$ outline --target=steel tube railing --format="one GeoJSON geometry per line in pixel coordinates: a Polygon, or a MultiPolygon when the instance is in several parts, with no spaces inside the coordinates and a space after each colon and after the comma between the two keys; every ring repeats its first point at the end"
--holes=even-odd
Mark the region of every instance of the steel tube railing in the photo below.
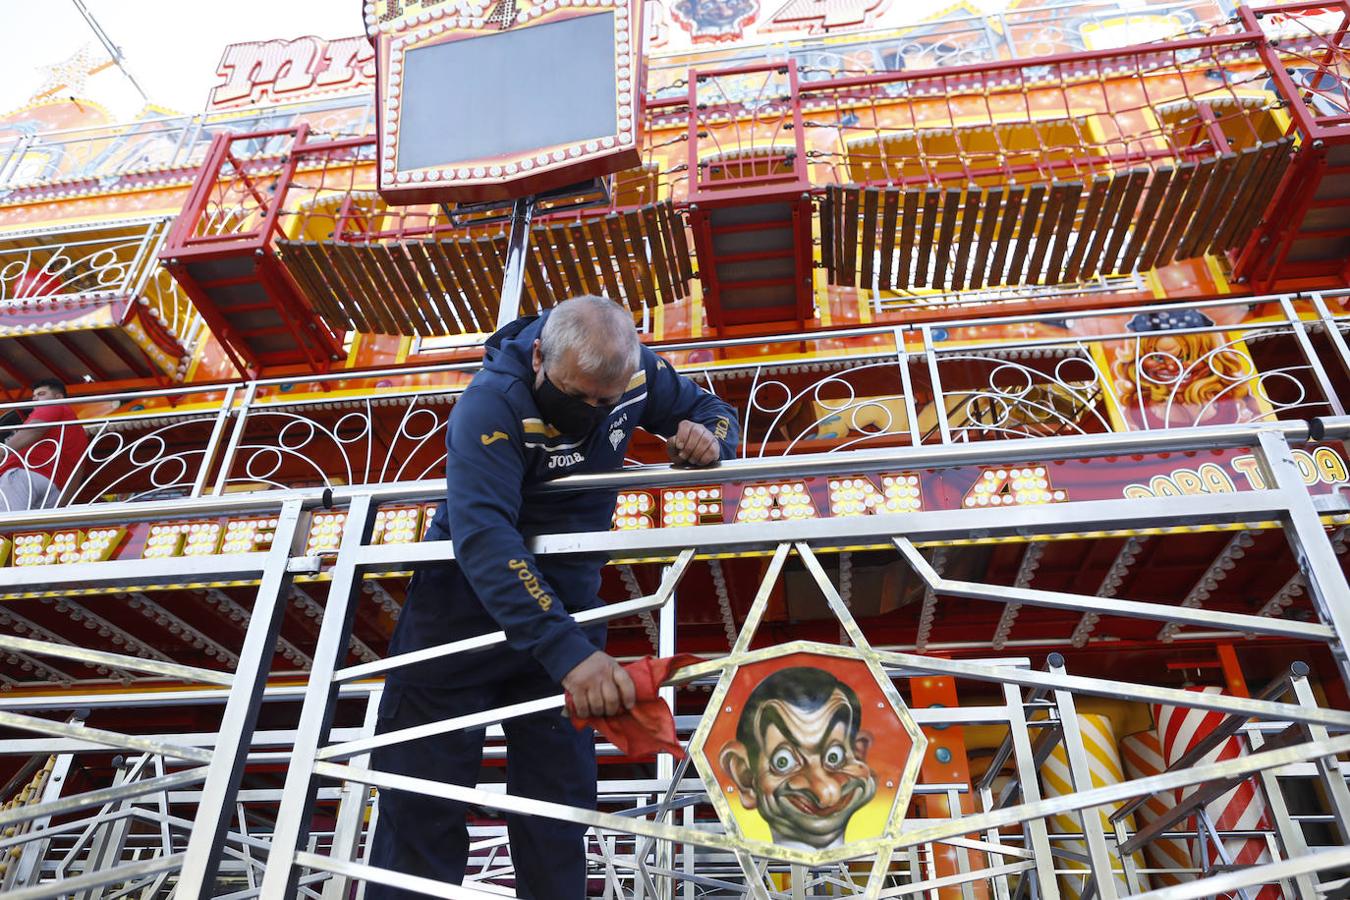
{"type": "MultiPolygon", "coordinates": [[[[988,334],[1058,319],[1057,313],[945,322],[941,341],[934,325],[883,325],[781,335],[767,341],[790,350],[785,357],[682,361],[683,354],[767,344],[765,338],[669,342],[655,348],[670,355],[679,370],[717,392],[739,396],[745,456],[760,456],[754,467],[738,462],[748,478],[792,471],[798,464],[768,458],[782,452],[798,459],[853,448],[846,462],[824,463],[821,471],[928,459],[928,448],[947,447],[937,455],[946,459],[1038,459],[1098,445],[1140,447],[1207,446],[1207,442],[1269,426],[1298,441],[1335,439],[1344,434],[1336,379],[1350,373],[1344,330],[1350,317],[1331,311],[1329,294],[1278,295],[1262,298],[1219,298],[1186,305],[1216,321],[1235,316],[1224,311],[1259,303],[1284,312],[1274,321],[1201,324],[1164,333],[1173,339],[1187,336],[1231,360],[1241,357],[1242,370],[1206,408],[1148,400],[1152,422],[1130,408],[1109,422],[1101,405],[1115,375],[1093,360],[1092,348],[1131,347],[1151,333],[1122,330],[1115,320],[1176,309],[1160,303],[1119,306],[1075,315],[1088,326],[1080,334],[960,341],[967,327],[988,334]],[[889,428],[853,433],[840,445],[811,443],[825,417],[844,418],[887,399],[905,407],[889,428]],[[1298,396],[1269,403],[1250,425],[1204,424],[1205,417],[1232,420],[1211,410],[1228,395],[1266,396],[1266,378],[1297,386],[1298,396]],[[1297,358],[1292,364],[1263,369],[1241,341],[1280,340],[1297,358]],[[1013,370],[1043,397],[1008,394],[994,379],[1013,370]],[[780,399],[817,420],[782,436],[787,408],[774,405],[780,399]],[[980,397],[1001,408],[1004,421],[984,421],[980,397]],[[936,432],[918,428],[918,418],[929,408],[939,417],[936,432]],[[1320,351],[1310,339],[1314,333],[1328,337],[1320,351]],[[863,450],[864,444],[909,446],[863,450]],[[1074,371],[1060,368],[1072,358],[1074,371]]],[[[313,484],[312,496],[334,486],[340,497],[363,484],[417,482],[435,471],[442,432],[453,404],[480,363],[464,362],[80,396],[68,400],[78,411],[97,408],[100,414],[80,420],[94,439],[79,484],[68,486],[63,503],[97,506],[176,493],[221,493],[240,483],[276,492],[313,484]],[[352,380],[443,377],[445,383],[373,388],[364,396],[349,393],[352,380]],[[296,464],[265,484],[254,473],[269,453],[296,464]],[[394,431],[389,447],[373,444],[376,426],[394,431]],[[347,382],[341,396],[328,396],[325,387],[347,382]],[[288,394],[288,386],[313,385],[306,395],[288,394]],[[164,483],[162,474],[181,469],[179,476],[164,483]]],[[[618,484],[690,484],[704,478],[695,471],[659,475],[651,472],[623,475],[618,484]]],[[[1177,392],[1139,368],[1140,386],[1177,392]]],[[[139,503],[122,507],[133,520],[157,515],[139,503]]],[[[29,401],[0,404],[0,412],[52,404],[29,401]]]]}
{"type": "MultiPolygon", "coordinates": [[[[709,481],[742,482],[848,474],[887,468],[936,468],[977,464],[982,466],[1136,453],[1158,453],[1221,448],[1249,448],[1256,444],[1261,431],[1271,432],[1294,444],[1307,441],[1311,428],[1306,420],[1260,424],[1204,427],[1158,431],[1031,438],[992,442],[860,450],[837,454],[810,454],[791,457],[730,460],[713,470],[679,468],[663,465],[622,470],[614,473],[568,476],[538,487],[546,493],[588,490],[637,490],[705,484],[709,481]]],[[[438,500],[445,487],[441,478],[423,480],[360,485],[284,489],[143,502],[114,502],[0,514],[0,529],[17,526],[50,529],[83,523],[92,525],[186,518],[202,514],[243,515],[273,511],[293,499],[311,509],[374,493],[385,503],[438,500]]],[[[1323,419],[1324,433],[1333,439],[1350,435],[1350,418],[1323,419]]]]}
{"type": "MultiPolygon", "coordinates": [[[[1350,724],[1343,713],[1313,710],[1305,706],[1133,684],[1068,675],[1059,664],[1045,672],[989,667],[985,664],[939,659],[920,655],[882,651],[876,655],[879,660],[911,670],[994,682],[1010,687],[1014,685],[1055,691],[1062,705],[1070,692],[1177,704],[1269,719],[1282,717],[1313,723],[1324,722],[1339,730],[1350,724]]],[[[318,749],[323,746],[332,747],[331,738],[323,737],[317,743],[311,730],[306,748],[293,761],[286,792],[290,799],[290,810],[309,792],[304,786],[322,774],[361,783],[413,790],[424,794],[489,803],[527,814],[579,816],[599,828],[661,839],[701,843],[720,850],[732,847],[703,835],[696,837],[638,822],[620,827],[617,821],[541,804],[487,798],[479,792],[467,788],[455,793],[437,783],[385,777],[365,769],[332,765],[321,760],[339,751],[318,749]]],[[[1033,796],[1029,804],[976,816],[980,825],[1031,824],[1033,834],[1041,834],[1036,860],[1044,876],[1051,877],[1047,869],[1052,867],[1049,840],[1036,826],[1047,810],[1062,812],[1090,806],[1082,795],[1091,792],[1093,801],[1114,802],[1146,790],[1180,775],[1166,774],[1130,786],[1092,792],[1080,784],[1077,801],[1054,800],[1040,801],[1033,796]]],[[[853,529],[887,529],[887,522],[850,523],[846,533],[826,534],[813,523],[799,522],[785,527],[777,541],[775,564],[770,566],[760,593],[732,652],[741,665],[768,658],[773,649],[748,652],[751,626],[769,596],[765,588],[777,577],[788,540],[809,540],[818,546],[833,540],[851,541],[860,537],[853,529]]],[[[1227,499],[1218,497],[1170,498],[1161,502],[1135,501],[1128,508],[1138,515],[1126,513],[1126,507],[1115,505],[1132,523],[1161,521],[1156,516],[1185,516],[1187,522],[1208,521],[1208,509],[1221,514],[1227,499]]],[[[754,527],[722,526],[679,536],[686,551],[691,547],[734,551],[748,546],[744,540],[732,538],[732,531],[749,541],[774,542],[774,536],[766,533],[753,536],[754,527]]],[[[1286,480],[1266,497],[1249,496],[1233,504],[1229,512],[1236,516],[1277,514],[1274,508],[1296,503],[1302,487],[1286,480]],[[1270,509],[1260,510],[1269,501],[1270,509]]],[[[332,861],[302,850],[306,824],[301,817],[274,847],[274,865],[332,865],[332,861]]],[[[961,520],[977,531],[993,517],[959,511],[949,515],[917,513],[904,519],[909,525],[899,526],[913,536],[927,533],[939,519],[961,520]]],[[[571,535],[540,541],[535,549],[542,553],[601,549],[611,543],[612,535],[571,535]]],[[[344,542],[338,564],[360,569],[369,564],[379,569],[380,559],[394,555],[394,547],[360,547],[354,542],[344,542]]],[[[330,671],[310,685],[305,716],[313,723],[319,723],[331,701],[330,671]]],[[[976,822],[965,818],[958,823],[935,823],[919,826],[926,839],[940,840],[976,829],[976,822]]],[[[619,535],[633,550],[639,545],[660,556],[674,546],[654,533],[619,535]]],[[[324,629],[330,654],[336,654],[344,644],[343,618],[350,619],[351,611],[347,609],[324,629]]],[[[1271,460],[1287,448],[1276,431],[1263,431],[1256,454],[1271,460]]],[[[263,896],[283,896],[295,872],[269,870],[263,896]]],[[[414,548],[398,548],[409,563],[416,558],[445,558],[446,547],[424,544],[414,548]]],[[[728,660],[711,660],[685,669],[676,680],[696,679],[726,667],[728,660]]],[[[1343,745],[1330,737],[1314,740],[1299,761],[1312,760],[1343,745]]],[[[1206,771],[1206,776],[1225,774],[1240,776],[1283,765],[1287,757],[1272,755],[1262,759],[1269,764],[1240,770],[1235,766],[1224,773],[1206,771]]],[[[1102,869],[1116,844],[1101,835],[1093,863],[1104,878],[1109,876],[1102,869]]],[[[1041,525],[1048,528],[1065,526],[1076,511],[1065,510],[1043,514],[1041,525]]],[[[1303,546],[1326,538],[1294,522],[1291,540],[1303,546]]],[[[1027,722],[1013,728],[1024,737],[1017,749],[1019,766],[1026,766],[1032,749],[1025,739],[1027,722]]],[[[1069,765],[1077,770],[1073,780],[1087,779],[1081,752],[1076,760],[1071,755],[1069,765]]],[[[349,870],[352,876],[382,879],[394,876],[367,869],[349,870]]],[[[1033,516],[1004,510],[993,514],[1005,520],[1021,519],[1031,523],[1033,516]]],[[[1036,779],[1034,766],[1022,774],[1024,783],[1030,790],[1036,779]]],[[[372,508],[368,503],[362,506],[361,520],[352,527],[363,528],[372,508]]],[[[1322,556],[1311,561],[1314,568],[1325,573],[1329,562],[1322,556]]],[[[1022,709],[1022,699],[1018,693],[1009,696],[1009,708],[1022,709]]],[[[348,584],[338,602],[355,602],[348,584]]],[[[902,843],[926,843],[907,831],[902,843]]],[[[999,530],[1020,527],[1018,522],[1002,521],[999,530]]],[[[1083,597],[1081,604],[1101,604],[1102,599],[1083,597]]],[[[1094,504],[1075,504],[1080,511],[1094,504]]],[[[843,527],[835,522],[835,533],[843,527]]],[[[806,549],[798,549],[806,560],[806,549]]],[[[1336,624],[1339,633],[1344,623],[1336,624]]]]}

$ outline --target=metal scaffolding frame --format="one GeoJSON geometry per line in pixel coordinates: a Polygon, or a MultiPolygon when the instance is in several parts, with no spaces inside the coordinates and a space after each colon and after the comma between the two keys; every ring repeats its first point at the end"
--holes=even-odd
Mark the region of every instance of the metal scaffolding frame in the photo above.
{"type": "MultiPolygon", "coordinates": [[[[1134,332],[1119,322],[1166,312],[1168,303],[1130,303],[1075,313],[1083,333],[1017,334],[1051,326],[1063,316],[1057,312],[960,319],[935,324],[872,325],[758,337],[703,339],[655,345],[680,372],[736,406],[745,458],[821,453],[820,430],[832,419],[849,427],[833,451],[889,445],[977,444],[1060,435],[1088,436],[1113,431],[1168,431],[1206,425],[1218,403],[1250,398],[1254,420],[1266,423],[1346,414],[1342,386],[1350,375],[1349,317],[1339,310],[1345,291],[1190,301],[1186,308],[1213,319],[1233,318],[1235,310],[1259,305],[1279,312],[1254,321],[1177,327],[1164,332],[1208,347],[1199,359],[1177,363],[1199,369],[1222,357],[1241,370],[1227,377],[1220,398],[1207,405],[1188,403],[1179,395],[1183,381],[1148,373],[1138,342],[1163,332],[1134,332]],[[1111,420],[1111,381],[1122,375],[1092,360],[1094,352],[1126,345],[1134,347],[1127,377],[1160,396],[1149,407],[1161,413],[1151,419],[1128,410],[1111,420]],[[750,344],[770,348],[770,360],[737,355],[750,344]],[[967,332],[1006,328],[1012,335],[966,339],[967,332]]],[[[61,490],[58,505],[103,505],[111,499],[168,503],[169,499],[320,483],[335,488],[433,477],[444,458],[441,435],[457,400],[480,363],[472,361],[399,367],[79,396],[70,401],[90,437],[77,476],[61,490]],[[350,396],[338,387],[356,376],[371,382],[364,395],[350,396]]],[[[32,405],[28,401],[0,404],[0,414],[32,405]]]]}
{"type": "MultiPolygon", "coordinates": [[[[873,290],[873,309],[945,308],[945,318],[663,345],[681,373],[743,399],[741,455],[715,476],[723,484],[1239,448],[1251,454],[1262,481],[1224,493],[1117,499],[551,535],[533,541],[535,554],[611,554],[629,598],[576,616],[587,623],[639,616],[660,656],[683,649],[676,608],[694,566],[708,565],[730,651],[682,668],[667,689],[706,687],[706,703],[686,703],[675,723],[697,769],[661,755],[641,778],[602,770],[600,812],[509,795],[494,781],[455,786],[370,769],[374,748],[486,726],[489,759],[502,759],[501,721],[564,706],[557,695],[376,736],[384,675],[417,662],[501,648],[501,632],[381,660],[353,631],[362,603],[398,608],[374,578],[454,559],[450,542],[387,544],[371,539],[380,507],[439,499],[439,436],[476,362],[326,373],[340,342],[311,346],[291,320],[298,357],[225,342],[239,365],[310,360],[322,373],[140,392],[141,415],[127,393],[74,400],[98,409],[80,483],[64,486],[59,509],[0,513],[0,533],[248,514],[276,521],[267,551],[0,567],[0,596],[48,594],[62,620],[114,636],[119,652],[95,649],[0,604],[0,652],[47,681],[0,680],[0,713],[0,755],[24,760],[0,800],[0,891],[10,900],[205,897],[344,900],[374,881],[441,897],[503,897],[514,872],[504,828],[475,822],[467,883],[450,886],[368,864],[380,789],[406,790],[499,811],[586,823],[590,872],[612,898],[935,896],[944,889],[999,898],[1255,896],[1254,888],[1278,882],[1288,897],[1350,896],[1350,712],[1321,705],[1308,666],[1296,662],[1251,698],[1078,674],[1057,652],[1039,669],[1028,658],[949,659],[929,642],[942,597],[1002,605],[990,653],[1002,653],[1020,608],[1066,611],[1079,623],[1065,645],[1083,646],[1101,617],[1149,620],[1158,636],[1270,636],[1325,650],[1349,685],[1350,590],[1341,561],[1350,515],[1345,481],[1314,497],[1300,468],[1303,443],[1350,438],[1342,385],[1350,374],[1349,319],[1334,292],[1184,301],[1192,317],[1166,332],[1200,346],[1200,360],[1170,359],[1180,369],[1223,358],[1234,365],[1218,395],[1254,397],[1230,425],[1204,427],[1213,401],[1176,402],[1185,378],[1148,372],[1133,319],[1176,309],[1176,300],[1105,307],[1111,291],[1166,260],[1239,247],[1233,281],[1268,290],[1298,234],[1285,233],[1274,256],[1263,245],[1303,218],[1345,116],[1318,114],[1325,74],[1345,69],[1345,29],[1292,35],[1218,3],[1167,4],[1188,34],[1153,46],[1091,50],[1054,36],[1051,56],[1020,44],[1052,38],[1057,7],[987,19],[951,21],[912,35],[869,37],[863,75],[837,42],[784,45],[785,62],[686,72],[682,59],[652,69],[662,86],[644,105],[645,159],[627,193],[675,200],[781,181],[778,132],[791,127],[798,269],[793,296],[802,323],[812,310],[811,184],[870,183],[819,220],[824,282],[873,290]],[[997,702],[909,711],[913,741],[890,820],[881,835],[822,853],[753,842],[732,824],[726,799],[700,755],[738,668],[798,651],[862,662],[899,709],[898,683],[928,675],[991,688],[997,702]],[[1080,711],[1094,697],[1210,712],[1219,726],[1161,772],[1103,786],[1093,780],[1080,711]],[[1212,528],[1233,534],[1179,604],[1128,599],[1121,585],[1145,535],[1212,528]],[[914,648],[884,644],[853,616],[850,565],[860,549],[909,569],[923,597],[914,648]],[[1257,532],[1284,534],[1299,569],[1257,614],[1205,608],[1208,592],[1257,532]],[[986,774],[971,785],[934,782],[920,773],[924,727],[993,725],[1006,733],[986,774]],[[1128,537],[1094,594],[1049,590],[1031,583],[1047,541],[1081,535],[1128,537]],[[751,643],[791,563],[840,625],[838,642],[751,643]],[[205,633],[146,591],[201,582],[257,584],[251,609],[213,587],[203,601],[245,625],[234,637],[205,633]],[[180,662],[51,586],[76,594],[127,591],[124,602],[209,658],[199,666],[180,662]],[[1298,122],[1297,213],[1257,222],[1283,171],[1285,144],[1263,146],[1256,125],[1279,104],[1298,122]],[[1026,546],[1011,587],[962,578],[940,546],[991,540],[1026,546]],[[1138,850],[1160,840],[1193,840],[1202,851],[1189,881],[1152,890],[1138,850]],[[1018,255],[1036,238],[1030,269],[1002,265],[1018,208],[977,180],[1054,181],[1039,230],[1040,193],[1019,220],[1018,255]],[[1094,288],[1074,288],[1080,329],[1047,330],[1064,308],[988,318],[996,303],[1030,301],[1099,268],[1094,288]],[[1211,820],[1205,800],[1250,783],[1265,797],[1269,820],[1247,829],[1211,820]],[[766,561],[752,605],[738,624],[721,559],[739,555],[766,561]],[[1005,125],[1068,154],[1068,166],[1008,151],[1005,125]],[[307,547],[313,517],[337,509],[346,515],[335,551],[307,547]],[[211,726],[165,732],[143,711],[208,709],[211,726]],[[317,646],[300,648],[281,633],[290,604],[317,623],[317,646]],[[1129,367],[1140,409],[1110,416],[1111,384],[1129,367]],[[899,141],[926,127],[952,146],[915,138],[916,171],[893,165],[899,141]],[[1238,865],[1224,848],[1231,837],[1263,843],[1270,861],[1238,865]],[[1180,798],[1170,812],[1135,827],[1129,813],[1163,793],[1180,798]],[[122,681],[122,691],[80,693],[79,666],[122,681]],[[903,188],[907,232],[925,190],[919,249],[894,228],[903,188]],[[1203,749],[1240,734],[1252,752],[1209,763],[1203,749]],[[1003,216],[992,266],[979,251],[966,275],[978,215],[986,245],[1003,216]],[[804,444],[845,414],[851,422],[828,453],[804,444]],[[1068,792],[1042,791],[1043,768],[1062,756],[1068,792]],[[882,288],[952,290],[988,282],[978,293],[881,297],[882,288]],[[748,343],[789,349],[769,360],[718,352],[748,343]],[[1070,101],[1097,109],[1103,136],[1090,137],[1070,101]],[[396,382],[345,396],[334,384],[389,376],[396,382]],[[632,565],[663,565],[660,584],[647,594],[632,565]],[[1311,598],[1310,618],[1283,615],[1298,591],[1311,598]],[[679,141],[665,138],[687,125],[687,161],[671,165],[679,141]],[[323,603],[294,582],[303,577],[328,583],[323,603]],[[1229,153],[1225,122],[1254,144],[1229,153]],[[1207,209],[1220,196],[1235,200],[1221,224],[1207,209]],[[1152,206],[1128,223],[1147,178],[1152,206]],[[1315,74],[1305,86],[1288,67],[1309,62],[1315,74]],[[839,556],[837,585],[820,559],[839,556]],[[908,809],[910,794],[943,801],[908,809]],[[1102,364],[1108,346],[1135,343],[1102,364]]],[[[13,200],[72,199],[202,172],[174,249],[264,266],[260,295],[304,312],[272,243],[280,224],[381,248],[452,230],[439,210],[373,214],[368,98],[22,136],[0,146],[0,190],[13,200]],[[336,140],[293,151],[321,112],[336,140]],[[253,184],[262,174],[279,179],[266,199],[253,184]]],[[[135,258],[121,286],[138,298],[156,285],[138,273],[162,235],[162,222],[127,239],[50,229],[9,254],[27,262],[7,275],[21,306],[88,292],[72,281],[57,291],[43,253],[89,258],[111,241],[135,258]]],[[[651,490],[707,483],[709,474],[656,467],[559,480],[545,490],[651,490]]],[[[379,291],[403,282],[413,309],[440,276],[400,252],[350,284],[379,291]]],[[[165,326],[188,348],[201,320],[168,282],[150,292],[165,326]]],[[[714,325],[722,301],[710,239],[695,241],[714,325]]],[[[459,313],[410,319],[425,335],[466,329],[459,313]]],[[[1345,274],[1334,254],[1303,273],[1345,274]]],[[[189,273],[204,312],[218,306],[204,285],[189,273]]],[[[561,297],[564,279],[548,272],[539,282],[561,297]]],[[[655,278],[669,275],[657,240],[655,278]]],[[[688,209],[696,236],[710,224],[688,209]]],[[[606,244],[598,230],[575,249],[606,244]]]]}
{"type": "MultiPolygon", "coordinates": [[[[1342,639],[1350,632],[1350,591],[1322,521],[1350,510],[1343,494],[1315,498],[1306,491],[1290,447],[1310,438],[1307,422],[880,450],[725,463],[718,477],[725,481],[979,463],[994,464],[1208,448],[1249,447],[1267,474],[1266,490],[1196,496],[1070,502],[1038,506],[544,536],[532,543],[537,555],[603,551],[617,558],[668,561],[657,591],[578,616],[590,620],[654,613],[661,653],[679,650],[673,605],[692,559],[735,553],[771,555],[768,570],[731,654],[680,670],[680,682],[715,680],[766,651],[748,651],[749,639],[788,556],[799,556],[840,621],[845,640],[893,679],[926,673],[998,684],[1003,705],[913,711],[919,724],[997,722],[1010,729],[1001,756],[1016,765],[1015,787],[995,796],[987,779],[974,789],[977,811],[964,817],[913,819],[889,837],[854,846],[867,864],[810,866],[789,850],[752,849],[695,811],[711,804],[705,785],[665,759],[654,780],[601,782],[607,812],[574,809],[503,794],[492,786],[460,787],[372,771],[365,756],[374,746],[498,722],[505,717],[562,706],[558,696],[375,738],[373,711],[381,674],[414,662],[502,645],[500,633],[382,660],[343,666],[364,576],[453,559],[450,542],[371,545],[368,538],[380,503],[432,500],[444,489],[438,481],[350,487],[328,495],[349,513],[339,549],[331,559],[303,555],[304,520],[326,502],[320,491],[286,491],[38,511],[23,516],[28,528],[230,512],[266,512],[280,522],[270,551],[199,558],[63,564],[35,570],[0,568],[0,590],[21,590],[39,581],[106,589],[199,578],[256,578],[257,600],[233,673],[13,636],[0,636],[0,649],[165,676],[209,686],[184,693],[0,698],[0,726],[42,737],[0,740],[0,754],[51,754],[58,776],[82,752],[123,752],[114,785],[64,796],[60,777],[48,777],[36,801],[0,813],[20,863],[4,874],[8,897],[100,896],[252,897],[345,897],[353,881],[380,881],[443,897],[499,896],[510,870],[502,833],[477,835],[474,870],[466,887],[428,884],[406,874],[376,870],[363,862],[370,788],[394,788],[592,825],[591,858],[612,896],[866,896],[903,896],[954,885],[990,884],[998,897],[1056,896],[1056,875],[1083,868],[1100,897],[1118,897],[1115,869],[1140,894],[1144,887],[1129,855],[1154,834],[1098,828],[1096,813],[1081,816],[1089,851],[1082,861],[1045,827],[1048,815],[1073,814],[1181,787],[1258,776],[1272,801],[1274,863],[1224,871],[1146,896],[1191,898],[1280,880],[1305,897],[1320,873],[1345,865],[1346,850],[1308,848],[1301,826],[1278,798],[1287,779],[1316,779],[1329,805],[1326,820],[1350,843],[1350,797],[1339,755],[1350,751],[1350,712],[1318,707],[1301,669],[1253,699],[1073,675],[1055,655],[1045,671],[1017,658],[963,661],[869,645],[816,556],[856,547],[893,547],[935,594],[1148,619],[1239,634],[1274,634],[1327,644],[1345,679],[1350,673],[1342,639]],[[961,581],[942,577],[914,546],[916,542],[1004,538],[1025,541],[1071,533],[1271,524],[1284,529],[1318,612],[1314,622],[961,581]],[[1247,732],[1257,753],[1091,789],[1073,710],[1076,697],[1141,700],[1220,712],[1230,733],[1247,732]],[[267,686],[293,576],[323,570],[331,581],[312,669],[304,686],[267,686]],[[211,735],[125,733],[42,716],[90,701],[103,706],[210,702],[221,707],[220,727],[211,735]],[[1078,788],[1066,797],[1040,797],[1037,764],[1062,741],[1078,788]],[[984,853],[990,864],[939,878],[930,861],[939,843],[984,853]],[[265,700],[300,701],[298,727],[278,732],[255,728],[265,700]],[[285,761],[285,788],[260,792],[240,788],[247,766],[285,761]],[[364,726],[333,728],[338,699],[366,697],[364,726]],[[271,833],[250,826],[244,805],[260,800],[276,806],[271,833]],[[332,832],[313,831],[315,803],[338,804],[332,832]],[[161,840],[127,839],[133,819],[156,823],[161,840]]],[[[549,490],[670,486],[707,478],[706,473],[651,468],[559,480],[549,490]]],[[[1350,419],[1314,422],[1320,440],[1350,435],[1350,419]]],[[[968,787],[918,782],[914,792],[957,796],[968,787]]],[[[680,733],[696,731],[700,716],[680,716],[680,733]]]]}

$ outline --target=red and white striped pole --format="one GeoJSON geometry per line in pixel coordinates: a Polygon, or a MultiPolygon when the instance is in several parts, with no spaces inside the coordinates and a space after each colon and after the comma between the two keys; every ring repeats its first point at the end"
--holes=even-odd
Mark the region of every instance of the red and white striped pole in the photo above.
{"type": "MultiPolygon", "coordinates": [[[[1148,877],[1155,889],[1177,885],[1194,879],[1195,875],[1184,870],[1193,868],[1191,851],[1187,840],[1176,838],[1167,838],[1151,841],[1144,850],[1151,871],[1148,877]]],[[[1120,743],[1121,758],[1127,775],[1131,780],[1161,774],[1166,768],[1159,739],[1155,731],[1148,730],[1126,736],[1120,743]]],[[[1173,790],[1151,795],[1135,813],[1141,827],[1146,826],[1175,807],[1179,792],[1173,790]]]]}
{"type": "MultiPolygon", "coordinates": [[[[1183,707],[1155,705],[1153,710],[1163,758],[1169,767],[1213,731],[1226,718],[1222,712],[1183,707]]],[[[1265,802],[1255,779],[1248,779],[1216,800],[1205,805],[1204,810],[1218,832],[1270,830],[1271,826],[1265,802]]],[[[1221,841],[1226,853],[1234,866],[1251,866],[1271,862],[1272,858],[1266,841],[1259,837],[1237,837],[1221,841]]],[[[1248,754],[1245,740],[1233,735],[1195,762],[1200,765],[1237,758],[1248,754]]],[[[1266,884],[1255,893],[1254,900],[1282,900],[1284,893],[1278,884],[1266,884]]],[[[1218,862],[1218,854],[1211,838],[1207,833],[1204,838],[1211,866],[1218,862]]],[[[1199,843],[1193,842],[1193,861],[1199,866],[1204,858],[1199,843]]],[[[1221,687],[1205,686],[1190,689],[1209,693],[1222,693],[1221,687]]],[[[1182,800],[1198,789],[1193,787],[1181,791],[1182,800]]]]}

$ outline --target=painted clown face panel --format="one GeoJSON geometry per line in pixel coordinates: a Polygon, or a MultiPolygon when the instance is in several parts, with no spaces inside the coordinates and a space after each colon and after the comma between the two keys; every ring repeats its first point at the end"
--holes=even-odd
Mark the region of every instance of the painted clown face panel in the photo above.
{"type": "Polygon", "coordinates": [[[876,778],[865,759],[872,735],[860,728],[862,713],[856,693],[830,673],[816,669],[801,667],[780,670],[759,684],[751,694],[737,724],[737,739],[726,743],[719,759],[739,791],[741,804],[748,810],[759,809],[776,843],[822,849],[842,845],[849,818],[876,795],[876,778]]]}
{"type": "Polygon", "coordinates": [[[800,653],[742,667],[736,674],[702,750],[721,788],[736,825],[746,838],[807,851],[837,850],[850,841],[880,836],[887,825],[912,741],[867,666],[859,660],[800,653]]]}

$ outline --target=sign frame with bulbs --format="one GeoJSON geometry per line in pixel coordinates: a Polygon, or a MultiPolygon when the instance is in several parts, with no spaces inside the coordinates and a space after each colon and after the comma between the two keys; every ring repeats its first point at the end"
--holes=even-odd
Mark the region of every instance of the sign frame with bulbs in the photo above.
{"type": "Polygon", "coordinates": [[[390,205],[449,202],[476,203],[513,200],[590,181],[640,164],[639,130],[642,96],[642,4],[637,0],[411,0],[369,0],[363,5],[367,32],[374,46],[377,75],[378,190],[390,205]],[[564,30],[612,49],[612,67],[583,47],[559,47],[551,64],[522,48],[550,49],[564,30]],[[457,82],[444,77],[469,68],[457,82]]]}

